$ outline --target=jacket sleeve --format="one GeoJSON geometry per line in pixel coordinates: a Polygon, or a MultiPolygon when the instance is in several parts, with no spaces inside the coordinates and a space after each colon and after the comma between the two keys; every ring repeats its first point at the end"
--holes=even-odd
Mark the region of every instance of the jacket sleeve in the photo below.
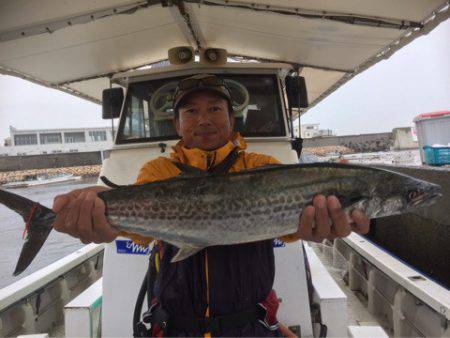
{"type": "MultiPolygon", "coordinates": [[[[178,175],[180,171],[176,167],[172,165],[168,159],[161,157],[146,163],[141,169],[135,183],[137,185],[168,179],[178,175]]],[[[148,237],[124,231],[121,231],[119,235],[130,238],[134,243],[141,245],[148,245],[153,239],[152,237],[148,237]]]]}
{"type": "MultiPolygon", "coordinates": [[[[249,153],[246,159],[246,164],[249,169],[252,168],[260,167],[272,164],[280,164],[282,163],[273,157],[267,155],[254,153],[249,153]]],[[[294,242],[300,239],[301,238],[295,233],[288,235],[282,236],[279,239],[285,242],[294,242]]]]}

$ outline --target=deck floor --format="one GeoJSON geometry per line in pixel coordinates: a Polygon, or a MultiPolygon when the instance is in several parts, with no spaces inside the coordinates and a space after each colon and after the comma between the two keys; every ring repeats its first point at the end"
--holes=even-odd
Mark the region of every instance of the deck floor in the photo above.
{"type": "Polygon", "coordinates": [[[65,335],[65,331],[64,322],[56,326],[50,331],[49,336],[52,337],[64,337],[65,335]]]}
{"type": "MultiPolygon", "coordinates": [[[[310,245],[330,274],[347,297],[348,326],[382,326],[376,318],[367,310],[367,301],[363,295],[350,290],[343,277],[345,270],[345,265],[346,263],[344,258],[333,263],[332,247],[322,244],[314,244],[310,243],[310,245]]],[[[384,331],[391,337],[392,333],[387,330],[387,328],[383,327],[384,331]]]]}
{"type": "MultiPolygon", "coordinates": [[[[348,325],[359,326],[380,326],[380,324],[376,318],[367,310],[366,304],[367,302],[363,295],[361,295],[350,290],[343,277],[345,266],[344,268],[345,262],[332,262],[332,248],[322,244],[314,244],[310,243],[310,245],[333,278],[347,297],[348,325]]],[[[53,328],[49,334],[50,337],[65,337],[65,331],[64,322],[63,322],[53,328]]],[[[383,328],[388,335],[391,336],[390,332],[383,328]]]]}

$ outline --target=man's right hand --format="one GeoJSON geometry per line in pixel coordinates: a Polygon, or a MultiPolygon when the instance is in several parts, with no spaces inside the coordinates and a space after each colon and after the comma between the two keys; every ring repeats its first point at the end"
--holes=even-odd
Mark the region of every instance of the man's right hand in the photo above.
{"type": "Polygon", "coordinates": [[[108,223],[105,214],[105,205],[102,199],[97,196],[97,192],[110,189],[105,187],[96,186],[82,189],[77,189],[65,194],[56,196],[54,200],[53,210],[56,214],[56,218],[53,225],[55,230],[66,233],[81,240],[83,244],[111,242],[118,236],[119,231],[112,228],[108,223]]]}

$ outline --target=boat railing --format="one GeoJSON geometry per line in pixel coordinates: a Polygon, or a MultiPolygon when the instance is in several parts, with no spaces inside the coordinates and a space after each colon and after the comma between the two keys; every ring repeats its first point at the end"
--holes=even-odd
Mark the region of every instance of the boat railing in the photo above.
{"type": "Polygon", "coordinates": [[[401,261],[391,254],[360,235],[352,234],[346,238],[334,241],[333,256],[344,257],[347,262],[348,274],[348,285],[351,290],[359,293],[366,299],[369,312],[376,317],[385,328],[389,328],[393,336],[422,336],[447,337],[450,332],[450,291],[415,269],[401,261]]]}
{"type": "Polygon", "coordinates": [[[315,336],[324,336],[324,329],[326,326],[326,336],[333,337],[345,337],[347,333],[348,318],[347,317],[347,298],[345,294],[334,280],[308,243],[304,245],[310,268],[312,283],[314,289],[313,296],[313,302],[318,305],[318,309],[311,308],[314,321],[320,325],[318,332],[315,336]],[[320,321],[315,317],[318,310],[320,314],[320,321]]]}
{"type": "Polygon", "coordinates": [[[103,245],[91,244],[86,246],[0,290],[0,336],[14,336],[39,332],[51,332],[63,326],[63,307],[78,295],[90,285],[101,277],[103,264],[103,245]]]}
{"type": "Polygon", "coordinates": [[[65,306],[64,315],[65,319],[64,322],[65,326],[64,335],[67,338],[90,337],[101,337],[101,314],[103,290],[102,285],[102,277],[65,306]]]}

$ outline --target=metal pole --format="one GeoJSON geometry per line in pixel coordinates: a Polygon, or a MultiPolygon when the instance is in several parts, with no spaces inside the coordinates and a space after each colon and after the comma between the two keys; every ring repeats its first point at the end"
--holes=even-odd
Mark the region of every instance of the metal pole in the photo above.
{"type": "MultiPolygon", "coordinates": [[[[112,136],[111,134],[112,138],[112,139],[114,143],[114,135],[115,137],[114,133],[115,135],[114,130],[114,120],[115,119],[111,118],[111,124],[112,132],[112,136]]],[[[109,78],[109,87],[111,90],[112,86],[111,75],[109,78]]]]}

